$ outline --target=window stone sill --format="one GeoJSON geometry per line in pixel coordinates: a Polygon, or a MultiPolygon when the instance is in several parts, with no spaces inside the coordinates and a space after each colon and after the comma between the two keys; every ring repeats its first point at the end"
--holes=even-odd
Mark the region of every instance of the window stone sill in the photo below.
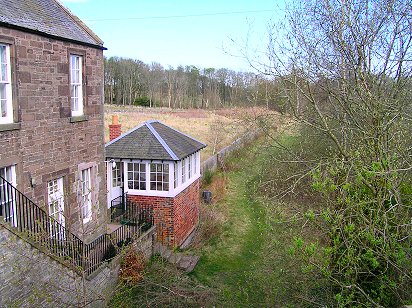
{"type": "Polygon", "coordinates": [[[10,131],[17,130],[21,129],[21,123],[10,123],[8,124],[0,124],[0,132],[10,131]]]}
{"type": "Polygon", "coordinates": [[[85,115],[81,115],[83,116],[74,116],[69,118],[70,123],[74,123],[79,122],[88,121],[88,117],[85,115]]]}

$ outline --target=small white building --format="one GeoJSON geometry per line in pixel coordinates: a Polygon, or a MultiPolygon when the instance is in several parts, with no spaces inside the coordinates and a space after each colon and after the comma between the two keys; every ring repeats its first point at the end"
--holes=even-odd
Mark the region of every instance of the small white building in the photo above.
{"type": "Polygon", "coordinates": [[[154,222],[157,227],[158,240],[171,246],[180,246],[194,230],[198,223],[199,207],[200,150],[204,148],[205,144],[158,121],[148,121],[119,136],[121,129],[115,117],[114,122],[110,127],[112,140],[105,145],[107,166],[108,207],[118,205],[120,200],[125,200],[152,207],[154,216],[154,222]]]}

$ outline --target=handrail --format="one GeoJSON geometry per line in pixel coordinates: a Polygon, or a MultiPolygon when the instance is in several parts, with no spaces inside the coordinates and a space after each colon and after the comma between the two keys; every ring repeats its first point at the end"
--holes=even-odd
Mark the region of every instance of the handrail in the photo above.
{"type": "Polygon", "coordinates": [[[0,176],[0,216],[3,216],[5,221],[8,222],[20,232],[25,234],[28,238],[41,246],[46,248],[56,256],[69,260],[73,265],[83,267],[83,248],[84,244],[82,240],[72,233],[54,218],[48,215],[49,214],[37,205],[5,179],[0,176]]]}
{"type": "Polygon", "coordinates": [[[147,230],[143,224],[144,222],[153,224],[153,212],[148,212],[146,208],[142,209],[139,205],[128,203],[127,207],[131,209],[125,212],[129,220],[136,224],[127,224],[123,225],[111,234],[103,234],[87,245],[78,237],[71,232],[54,218],[48,215],[48,213],[37,205],[4,178],[0,176],[0,215],[6,221],[37,244],[45,248],[54,255],[67,261],[77,268],[81,268],[89,275],[95,271],[102,263],[110,259],[119,252],[119,248],[132,241],[134,236],[140,236],[142,232],[147,230]]]}

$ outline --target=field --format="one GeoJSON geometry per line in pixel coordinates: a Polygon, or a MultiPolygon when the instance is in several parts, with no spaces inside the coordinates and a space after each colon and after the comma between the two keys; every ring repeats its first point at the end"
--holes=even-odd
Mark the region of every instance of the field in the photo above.
{"type": "Polygon", "coordinates": [[[124,133],[136,126],[141,124],[145,121],[152,120],[157,120],[193,137],[208,145],[201,153],[201,160],[203,161],[234,141],[248,131],[255,128],[256,119],[268,113],[266,110],[257,108],[240,108],[211,110],[189,109],[180,110],[178,109],[154,108],[147,108],[128,106],[121,106],[105,105],[105,142],[109,142],[109,133],[108,126],[111,122],[112,115],[117,114],[119,117],[119,122],[122,126],[122,132],[124,133]]]}

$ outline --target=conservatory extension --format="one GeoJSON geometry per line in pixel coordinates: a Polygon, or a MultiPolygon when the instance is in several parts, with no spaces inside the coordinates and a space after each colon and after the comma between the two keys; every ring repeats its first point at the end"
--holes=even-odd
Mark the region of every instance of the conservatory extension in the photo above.
{"type": "Polygon", "coordinates": [[[134,202],[152,209],[157,230],[158,240],[172,247],[180,246],[195,229],[198,223],[199,207],[200,150],[204,148],[205,144],[158,121],[148,121],[121,135],[121,128],[116,116],[114,116],[113,123],[109,125],[111,141],[105,145],[106,154],[108,197],[108,208],[127,208],[127,202],[134,202]]]}

